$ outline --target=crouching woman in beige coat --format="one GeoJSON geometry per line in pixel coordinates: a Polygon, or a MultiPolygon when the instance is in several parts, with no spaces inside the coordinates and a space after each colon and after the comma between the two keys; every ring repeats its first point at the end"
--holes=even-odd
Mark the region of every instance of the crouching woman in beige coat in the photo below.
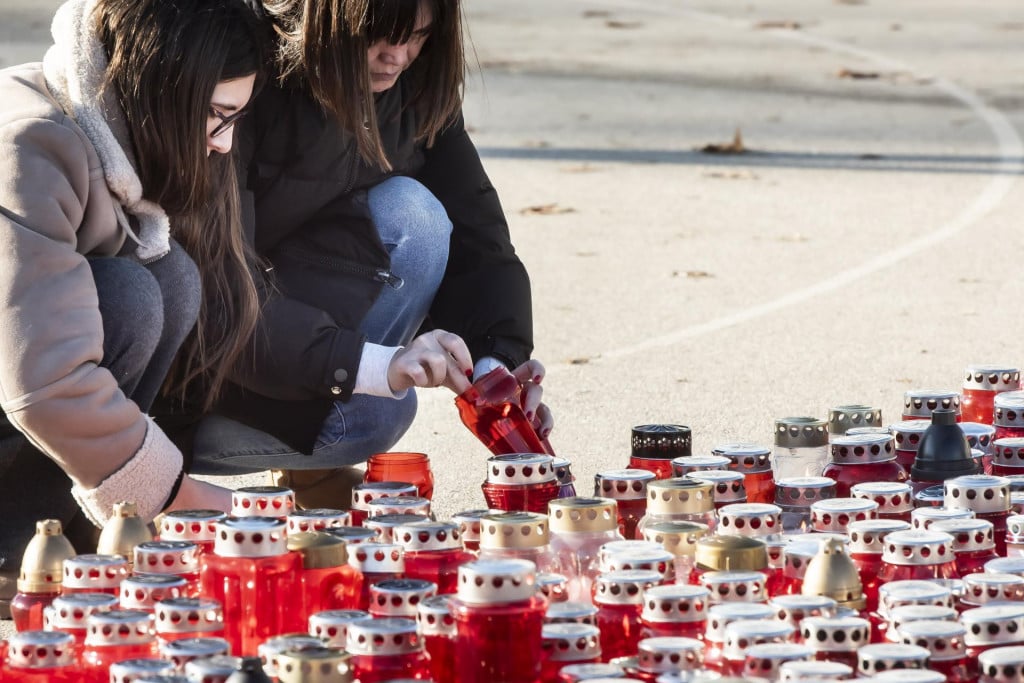
{"type": "Polygon", "coordinates": [[[0,551],[6,571],[16,570],[36,519],[59,518],[74,527],[76,516],[102,526],[116,501],[133,500],[146,520],[166,509],[228,507],[229,491],[186,477],[181,453],[146,414],[159,391],[181,392],[199,382],[211,400],[251,332],[258,310],[240,229],[231,150],[234,123],[251,99],[262,56],[259,28],[242,0],[71,0],[59,9],[53,24],[54,43],[41,62],[0,70],[0,408],[0,551]]]}

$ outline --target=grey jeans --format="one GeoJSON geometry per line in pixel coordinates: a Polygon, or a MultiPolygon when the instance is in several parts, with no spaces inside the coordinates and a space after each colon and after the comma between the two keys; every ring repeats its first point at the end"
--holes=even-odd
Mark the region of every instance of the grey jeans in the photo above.
{"type": "MultiPolygon", "coordinates": [[[[109,257],[89,259],[98,296],[104,335],[102,367],[109,369],[124,394],[148,412],[165,378],[176,353],[197,319],[201,293],[198,271],[193,261],[177,243],[172,242],[169,255],[144,266],[129,258],[109,257]]],[[[0,440],[0,557],[4,558],[3,570],[17,569],[25,546],[31,538],[36,520],[58,519],[73,530],[83,525],[83,534],[69,533],[71,540],[81,546],[89,540],[88,526],[70,493],[71,481],[52,460],[32,446],[7,424],[6,437],[0,440]]],[[[94,547],[76,547],[81,552],[96,552],[94,547]]]]}

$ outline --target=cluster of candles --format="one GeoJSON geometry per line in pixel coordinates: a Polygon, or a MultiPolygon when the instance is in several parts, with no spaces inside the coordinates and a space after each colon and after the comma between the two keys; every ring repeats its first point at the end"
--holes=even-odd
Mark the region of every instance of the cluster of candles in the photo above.
{"type": "MultiPolygon", "coordinates": [[[[429,516],[433,484],[426,455],[382,453],[368,463],[366,481],[353,490],[350,510],[297,510],[291,490],[254,486],[234,492],[231,514],[199,510],[168,513],[152,534],[129,503],[118,504],[94,555],[76,555],[55,520],[40,521],[22,566],[12,610],[18,632],[4,642],[0,681],[170,682],[197,681],[362,682],[554,683],[632,681],[666,683],[730,676],[782,681],[843,680],[854,676],[907,683],[1024,682],[1024,502],[1016,491],[1024,480],[1024,395],[1016,369],[969,367],[963,392],[907,392],[903,422],[883,427],[880,411],[864,406],[835,407],[827,420],[785,417],[776,422],[774,449],[751,444],[726,444],[709,455],[692,455],[690,429],[679,425],[635,426],[629,467],[596,474],[593,497],[577,497],[569,463],[536,437],[533,452],[497,453],[488,459],[483,492],[488,508],[460,513],[443,522],[429,516]]],[[[458,400],[463,420],[495,451],[511,449],[524,427],[507,382],[493,382],[458,400]]]]}

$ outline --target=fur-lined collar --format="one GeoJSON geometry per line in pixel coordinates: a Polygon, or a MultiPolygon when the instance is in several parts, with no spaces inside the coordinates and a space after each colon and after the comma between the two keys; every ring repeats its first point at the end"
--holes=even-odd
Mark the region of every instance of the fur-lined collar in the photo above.
{"type": "Polygon", "coordinates": [[[57,10],[51,29],[54,41],[44,57],[43,68],[48,87],[68,115],[74,119],[91,141],[101,161],[107,186],[121,206],[115,206],[120,224],[137,244],[136,257],[144,263],[156,260],[169,252],[170,225],[168,217],[160,206],[142,197],[142,185],[134,166],[128,132],[120,106],[110,93],[100,97],[107,64],[105,52],[93,28],[92,16],[97,0],[69,0],[57,10]],[[125,212],[137,217],[139,232],[135,235],[125,212]]]}

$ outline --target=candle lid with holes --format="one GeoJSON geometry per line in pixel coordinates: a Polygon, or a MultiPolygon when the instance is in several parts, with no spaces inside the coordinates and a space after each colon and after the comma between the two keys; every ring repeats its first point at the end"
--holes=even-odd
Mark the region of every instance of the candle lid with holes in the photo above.
{"type": "Polygon", "coordinates": [[[346,526],[349,522],[349,513],[341,510],[320,508],[312,509],[295,510],[289,514],[286,520],[288,534],[303,532],[320,531],[329,528],[346,526]]]}
{"type": "Polygon", "coordinates": [[[594,495],[615,500],[643,500],[646,496],[646,487],[649,482],[655,479],[656,475],[652,471],[632,468],[625,469],[606,470],[595,475],[594,495]]]}
{"type": "Polygon", "coordinates": [[[1024,427],[1024,391],[1011,391],[997,394],[993,399],[994,406],[993,425],[1009,427],[1024,427]]]}
{"type": "Polygon", "coordinates": [[[911,512],[914,508],[912,497],[912,489],[909,484],[901,482],[864,482],[852,485],[850,491],[852,497],[870,500],[878,505],[877,514],[895,515],[911,512]]]}
{"type": "Polygon", "coordinates": [[[1003,605],[982,606],[961,612],[960,620],[966,629],[965,640],[967,646],[996,645],[1001,644],[1005,645],[1019,643],[1024,639],[1024,605],[1003,605]]]}
{"type": "Polygon", "coordinates": [[[601,653],[598,627],[588,624],[564,622],[544,624],[542,628],[542,647],[549,661],[560,662],[596,661],[600,659],[601,653]]]}
{"type": "Polygon", "coordinates": [[[716,504],[741,503],[746,502],[747,496],[744,482],[746,477],[740,472],[725,470],[705,470],[703,471],[691,472],[685,475],[687,478],[710,483],[713,487],[712,493],[716,504]]]}
{"type": "Polygon", "coordinates": [[[923,389],[919,390],[907,390],[904,395],[904,409],[903,413],[905,418],[912,418],[929,419],[935,410],[944,409],[954,410],[955,415],[961,415],[961,397],[959,392],[933,389],[923,389]]]}
{"type": "Polygon", "coordinates": [[[869,620],[857,616],[836,617],[820,617],[810,616],[800,622],[800,632],[804,642],[815,650],[822,652],[854,652],[864,645],[869,644],[871,626],[869,620]]]}
{"type": "Polygon", "coordinates": [[[549,516],[540,513],[526,512],[498,512],[484,517],[481,521],[479,544],[481,549],[511,549],[542,548],[550,544],[549,516]]]}
{"type": "Polygon", "coordinates": [[[675,424],[647,424],[632,427],[631,450],[632,457],[646,459],[668,459],[691,455],[692,437],[691,429],[687,426],[675,424]]]}
{"type": "Polygon", "coordinates": [[[961,603],[979,606],[994,602],[1012,601],[1017,602],[1024,601],[1024,577],[1017,574],[986,572],[969,573],[963,577],[964,590],[961,596],[961,603]]]}
{"type": "Polygon", "coordinates": [[[995,549],[993,524],[987,520],[979,519],[958,519],[950,520],[935,521],[928,530],[949,533],[953,538],[953,549],[955,553],[964,553],[995,549]]]}
{"type": "Polygon", "coordinates": [[[344,540],[348,546],[352,546],[367,542],[373,542],[377,537],[377,533],[374,529],[363,527],[358,527],[345,526],[341,527],[327,528],[320,533],[325,533],[344,540]]]}
{"type": "Polygon", "coordinates": [[[179,510],[165,513],[162,518],[160,528],[160,541],[188,541],[196,543],[213,542],[216,536],[216,523],[226,518],[227,514],[221,511],[213,510],[179,510]]]}
{"type": "Polygon", "coordinates": [[[188,574],[197,572],[199,567],[198,552],[200,548],[196,542],[159,540],[146,542],[136,545],[134,549],[134,571],[138,574],[166,574],[173,575],[188,574]]]}
{"type": "Polygon", "coordinates": [[[725,628],[725,638],[723,652],[724,658],[728,660],[743,661],[747,650],[753,645],[767,643],[784,643],[794,634],[794,628],[789,624],[772,620],[755,620],[741,619],[730,623],[725,628]]]}
{"type": "Polygon", "coordinates": [[[645,541],[658,544],[677,557],[693,557],[696,553],[698,541],[707,535],[709,530],[708,525],[696,522],[682,521],[665,521],[663,522],[656,522],[646,525],[642,532],[645,541]]]}
{"type": "Polygon", "coordinates": [[[731,460],[727,457],[721,455],[691,456],[673,458],[671,462],[673,477],[681,477],[691,473],[713,470],[720,470],[727,469],[731,464],[731,460]]]}
{"type": "Polygon", "coordinates": [[[595,625],[598,608],[590,602],[567,601],[558,603],[549,603],[546,609],[545,622],[550,623],[560,623],[567,622],[584,623],[595,625]]]}
{"type": "Polygon", "coordinates": [[[813,503],[811,507],[811,518],[813,529],[818,532],[826,532],[845,533],[851,523],[876,518],[879,505],[873,500],[847,497],[822,500],[813,503]]]}
{"type": "Polygon", "coordinates": [[[453,637],[456,632],[455,622],[451,612],[451,595],[434,595],[425,598],[420,601],[417,607],[416,619],[421,635],[426,636],[446,636],[453,637]]]}
{"type": "Polygon", "coordinates": [[[71,634],[54,631],[36,631],[17,632],[10,635],[7,642],[6,655],[6,666],[15,669],[47,669],[72,666],[75,662],[74,638],[71,634]]]}
{"type": "Polygon", "coordinates": [[[809,617],[828,617],[833,615],[837,608],[836,600],[827,596],[817,595],[797,595],[777,595],[768,600],[768,605],[774,609],[776,619],[789,623],[797,629],[802,620],[809,617]]]}
{"type": "Polygon", "coordinates": [[[109,611],[119,606],[118,597],[110,594],[100,593],[76,593],[55,597],[50,606],[45,611],[45,625],[47,629],[65,630],[85,630],[88,615],[98,611],[109,611]]]}
{"type": "Polygon", "coordinates": [[[889,429],[892,433],[895,441],[895,448],[902,451],[917,452],[921,438],[926,430],[930,425],[930,421],[922,419],[911,419],[902,421],[889,425],[889,429]]]}
{"type": "Polygon", "coordinates": [[[371,518],[388,515],[411,514],[429,516],[431,500],[423,497],[412,495],[401,495],[397,496],[382,496],[371,501],[367,505],[367,512],[371,518]]]}
{"type": "Polygon", "coordinates": [[[620,605],[635,605],[639,607],[643,604],[643,591],[661,583],[662,577],[658,572],[647,570],[625,570],[621,571],[601,573],[594,580],[594,593],[593,600],[595,604],[620,605]]]}
{"type": "Polygon", "coordinates": [[[458,550],[462,548],[462,541],[458,525],[452,522],[423,521],[396,526],[392,531],[392,536],[395,542],[403,546],[406,553],[414,552],[458,550]]]}
{"type": "Polygon", "coordinates": [[[160,645],[161,656],[175,663],[179,669],[183,666],[185,661],[193,659],[229,655],[230,644],[226,639],[218,637],[195,637],[168,641],[160,645]]]}
{"type": "Polygon", "coordinates": [[[180,597],[186,593],[189,584],[184,578],[171,575],[149,574],[131,575],[122,580],[119,591],[120,597],[120,605],[122,609],[135,609],[153,611],[158,601],[180,597]]]}
{"type": "Polygon", "coordinates": [[[506,604],[527,601],[536,594],[535,580],[536,568],[534,563],[527,560],[509,559],[500,560],[479,560],[463,564],[458,568],[458,581],[457,596],[460,601],[472,605],[506,604]]]}
{"type": "Polygon", "coordinates": [[[85,645],[98,647],[155,643],[154,618],[152,614],[139,610],[111,610],[102,612],[93,612],[87,619],[87,626],[85,645]]]}
{"type": "Polygon", "coordinates": [[[683,637],[653,637],[640,640],[638,644],[637,660],[640,671],[650,674],[675,673],[680,672],[697,671],[702,667],[704,659],[704,645],[702,641],[693,638],[683,637]]]}
{"type": "Polygon", "coordinates": [[[91,589],[99,591],[117,588],[122,580],[129,575],[129,568],[127,559],[119,555],[85,554],[65,559],[63,563],[63,587],[75,589],[91,589]]]}
{"type": "Polygon", "coordinates": [[[835,497],[835,480],[829,477],[789,477],[777,480],[776,484],[775,501],[777,505],[791,507],[810,507],[814,502],[835,497]]]}
{"type": "Polygon", "coordinates": [[[552,456],[541,454],[519,453],[490,456],[487,461],[487,482],[493,484],[526,486],[556,481],[556,474],[552,464],[552,456]]]}
{"type": "Polygon", "coordinates": [[[738,442],[719,445],[712,448],[712,455],[728,457],[730,461],[730,469],[746,473],[771,472],[771,452],[769,448],[756,443],[738,442]]]}
{"type": "Polygon", "coordinates": [[[720,643],[725,642],[725,629],[731,622],[742,620],[767,620],[773,618],[773,609],[765,603],[730,602],[714,604],[709,607],[705,633],[705,640],[720,643]]]}
{"type": "Polygon", "coordinates": [[[293,491],[287,487],[271,486],[241,487],[232,492],[231,516],[240,518],[245,517],[271,517],[284,519],[295,510],[294,495],[293,491]]]}
{"type": "Polygon", "coordinates": [[[264,663],[264,669],[269,676],[277,676],[278,655],[287,651],[297,651],[309,648],[323,647],[323,641],[317,637],[304,633],[290,633],[272,637],[260,643],[257,649],[259,657],[264,663]]]}
{"type": "Polygon", "coordinates": [[[894,437],[889,434],[857,434],[855,435],[836,435],[831,438],[830,450],[832,462],[839,465],[861,465],[891,461],[896,458],[894,437]]]}
{"type": "Polygon", "coordinates": [[[572,497],[552,500],[548,503],[550,528],[553,533],[611,532],[617,529],[617,505],[614,499],[587,497],[572,497]]]}
{"type": "Polygon", "coordinates": [[[953,509],[941,507],[920,507],[914,509],[911,513],[911,523],[914,529],[921,530],[928,530],[934,521],[957,519],[969,519],[975,517],[975,513],[967,509],[953,509]]]}
{"type": "Polygon", "coordinates": [[[437,584],[430,581],[419,579],[389,579],[374,583],[369,586],[369,613],[375,617],[400,617],[415,618],[420,603],[424,600],[437,594],[437,584]]]}
{"type": "Polygon", "coordinates": [[[725,505],[718,510],[719,520],[719,534],[732,534],[751,537],[768,536],[781,532],[780,516],[782,512],[781,508],[777,505],[765,503],[741,503],[725,505]]]}
{"type": "Polygon", "coordinates": [[[363,523],[364,528],[372,530],[376,535],[376,541],[383,543],[395,543],[393,533],[397,527],[414,523],[430,521],[430,517],[424,514],[402,513],[395,514],[383,514],[367,518],[363,523]]]}
{"type": "Polygon", "coordinates": [[[278,683],[352,683],[354,679],[349,654],[339,647],[322,647],[317,647],[285,651],[278,655],[276,671],[278,683]]]}
{"type": "Polygon", "coordinates": [[[810,660],[811,661],[797,660],[791,660],[782,663],[779,667],[779,680],[784,683],[791,683],[797,681],[806,681],[845,680],[851,678],[853,673],[853,667],[839,662],[810,660]]]}
{"type": "Polygon", "coordinates": [[[138,658],[112,663],[109,669],[111,683],[129,683],[140,679],[144,680],[152,676],[173,674],[177,669],[174,663],[165,659],[145,658],[138,658]]]}
{"type": "Polygon", "coordinates": [[[896,629],[902,643],[927,648],[930,653],[931,662],[962,658],[966,655],[966,646],[964,642],[964,637],[966,630],[964,626],[954,620],[916,620],[900,624],[896,629]]]}
{"type": "Polygon", "coordinates": [[[883,561],[889,564],[907,566],[923,566],[934,565],[954,561],[955,557],[953,553],[953,539],[951,535],[943,532],[911,530],[907,531],[894,532],[886,536],[883,551],[883,561]]]}
{"type": "Polygon", "coordinates": [[[611,553],[606,556],[602,566],[602,571],[611,572],[626,570],[650,570],[658,572],[665,582],[673,580],[675,575],[675,556],[660,547],[638,549],[633,551],[620,553],[611,553]]]}
{"type": "Polygon", "coordinates": [[[978,514],[1005,512],[1010,511],[1010,481],[1004,477],[980,474],[957,477],[944,481],[944,507],[948,509],[966,509],[978,514]]]}
{"type": "Polygon", "coordinates": [[[348,555],[349,565],[363,573],[398,574],[404,573],[405,568],[403,547],[397,544],[381,543],[362,543],[351,549],[348,555]]]}
{"type": "Polygon", "coordinates": [[[850,543],[850,553],[873,554],[878,555],[882,554],[884,546],[884,539],[887,534],[897,531],[911,530],[911,524],[898,520],[876,519],[852,522],[848,528],[850,543]]]}
{"type": "Polygon", "coordinates": [[[794,643],[763,643],[750,646],[746,651],[743,670],[744,676],[774,680],[779,680],[781,665],[787,662],[810,662],[814,655],[814,650],[807,645],[794,643]]]}
{"type": "Polygon", "coordinates": [[[816,448],[826,446],[828,442],[828,426],[826,421],[812,417],[788,417],[776,419],[775,424],[775,446],[783,448],[816,448]]]}
{"type": "Polygon", "coordinates": [[[380,482],[365,482],[355,485],[352,490],[352,508],[367,512],[369,503],[378,498],[386,496],[400,496],[407,495],[416,496],[418,491],[416,485],[405,482],[384,481],[380,482]]]}
{"type": "Polygon", "coordinates": [[[368,612],[360,610],[327,610],[313,614],[309,618],[309,630],[310,634],[322,640],[332,647],[343,647],[346,642],[348,627],[353,622],[371,617],[368,612]]]}
{"type": "Polygon", "coordinates": [[[977,658],[983,679],[993,683],[997,681],[1009,683],[1013,681],[1019,681],[1024,678],[1024,646],[1017,645],[999,647],[986,650],[978,654],[977,658]]]}
{"type": "Polygon", "coordinates": [[[971,364],[966,367],[963,385],[964,389],[1003,392],[1020,389],[1020,369],[1010,366],[983,364],[971,364]]]}
{"type": "Polygon", "coordinates": [[[242,665],[242,658],[234,656],[219,656],[210,658],[193,660],[186,663],[184,668],[187,675],[196,680],[224,680],[235,672],[240,670],[242,665]]]}
{"type": "Polygon", "coordinates": [[[844,405],[832,408],[829,412],[829,431],[833,434],[845,435],[850,428],[879,427],[882,423],[881,409],[865,405],[844,405]]]}
{"type": "Polygon", "coordinates": [[[714,511],[714,501],[711,484],[683,478],[650,481],[647,486],[647,514],[652,515],[693,514],[701,514],[714,511]]]}
{"type": "Polygon", "coordinates": [[[279,518],[254,516],[241,518],[229,517],[217,523],[217,536],[214,542],[214,552],[221,557],[240,557],[253,558],[285,555],[288,551],[285,521],[279,518]]]}
{"type": "Polygon", "coordinates": [[[709,590],[710,599],[713,603],[742,601],[749,602],[763,602],[768,598],[765,586],[765,575],[758,571],[709,571],[703,573],[700,577],[701,584],[709,590]]]}
{"type": "Polygon", "coordinates": [[[700,568],[719,571],[736,570],[760,570],[768,567],[767,547],[765,541],[761,539],[734,535],[714,535],[704,537],[698,540],[695,555],[696,565],[700,568]]]}
{"type": "Polygon", "coordinates": [[[641,620],[647,623],[690,623],[706,621],[708,608],[711,602],[709,589],[702,586],[672,584],[654,586],[645,590],[643,594],[643,605],[641,613],[641,620]]]}
{"type": "Polygon", "coordinates": [[[899,644],[869,644],[862,647],[857,651],[858,657],[858,669],[862,675],[867,676],[894,669],[922,669],[926,667],[930,652],[925,648],[913,645],[899,644]]]}

